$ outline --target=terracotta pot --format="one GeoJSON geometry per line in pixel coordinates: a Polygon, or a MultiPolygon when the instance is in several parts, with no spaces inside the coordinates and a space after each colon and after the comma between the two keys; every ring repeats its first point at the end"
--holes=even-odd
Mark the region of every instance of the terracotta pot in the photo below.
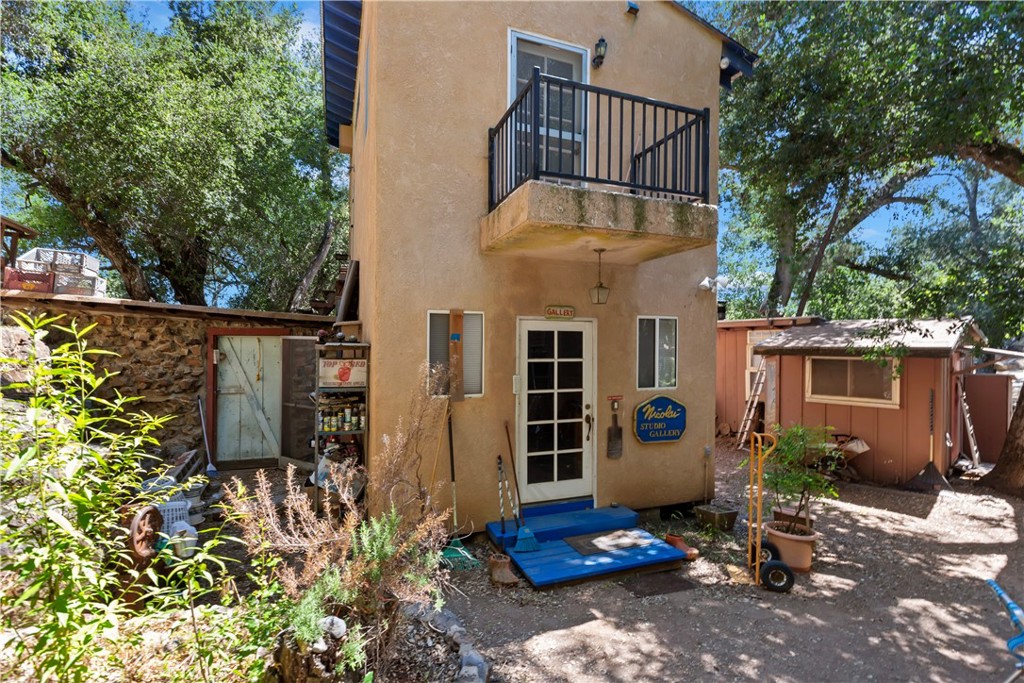
{"type": "Polygon", "coordinates": [[[808,525],[806,510],[802,511],[798,518],[796,506],[785,506],[773,508],[773,517],[775,521],[787,522],[794,522],[812,528],[816,519],[814,515],[810,515],[810,524],[808,525]]]}
{"type": "Polygon", "coordinates": [[[513,586],[518,584],[519,580],[511,570],[510,561],[510,556],[499,553],[494,553],[489,556],[488,561],[489,573],[491,581],[497,585],[506,586],[513,586]]]}
{"type": "Polygon", "coordinates": [[[764,523],[764,529],[769,540],[778,548],[781,560],[787,564],[794,572],[811,572],[813,551],[820,534],[809,529],[805,525],[799,524],[795,525],[795,530],[799,533],[789,533],[784,530],[790,526],[788,522],[773,521],[764,523]]]}

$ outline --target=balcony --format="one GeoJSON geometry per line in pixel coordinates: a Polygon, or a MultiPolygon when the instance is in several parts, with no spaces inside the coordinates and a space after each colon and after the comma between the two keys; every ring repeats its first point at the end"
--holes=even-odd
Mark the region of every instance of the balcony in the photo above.
{"type": "Polygon", "coordinates": [[[714,243],[717,230],[717,208],[709,205],[710,112],[631,95],[547,75],[537,69],[489,135],[489,212],[481,222],[481,250],[562,260],[591,259],[593,248],[604,247],[608,261],[633,264],[714,243]]]}

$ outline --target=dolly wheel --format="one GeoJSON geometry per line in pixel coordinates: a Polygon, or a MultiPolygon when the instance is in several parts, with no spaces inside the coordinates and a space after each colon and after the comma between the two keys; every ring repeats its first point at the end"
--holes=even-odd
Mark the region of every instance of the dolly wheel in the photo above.
{"type": "Polygon", "coordinates": [[[760,558],[762,564],[776,560],[780,560],[780,554],[777,547],[773,543],[766,541],[761,541],[761,547],[760,558]]]}
{"type": "Polygon", "coordinates": [[[795,580],[795,576],[792,570],[784,562],[777,560],[773,560],[767,562],[761,566],[760,576],[762,584],[770,591],[774,592],[783,593],[789,592],[793,587],[795,580]]]}
{"type": "Polygon", "coordinates": [[[159,510],[154,506],[145,506],[139,510],[131,521],[128,540],[129,550],[134,558],[138,561],[148,561],[157,555],[156,544],[161,527],[163,523],[163,518],[159,510]]]}

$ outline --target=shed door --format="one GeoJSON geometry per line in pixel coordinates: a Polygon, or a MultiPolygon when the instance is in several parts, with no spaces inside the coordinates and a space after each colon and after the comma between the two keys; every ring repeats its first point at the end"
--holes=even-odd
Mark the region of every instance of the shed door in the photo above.
{"type": "Polygon", "coordinates": [[[242,463],[250,461],[277,459],[280,455],[281,432],[282,360],[282,339],[276,336],[218,336],[216,446],[218,463],[242,463]]]}

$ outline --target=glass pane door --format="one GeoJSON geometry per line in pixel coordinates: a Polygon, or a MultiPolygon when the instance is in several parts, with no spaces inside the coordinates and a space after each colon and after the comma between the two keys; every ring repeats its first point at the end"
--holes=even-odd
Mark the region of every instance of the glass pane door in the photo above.
{"type": "MultiPolygon", "coordinates": [[[[585,93],[566,85],[543,84],[540,106],[541,163],[544,170],[551,173],[577,175],[582,173],[581,149],[585,133],[585,93]]],[[[533,42],[522,38],[517,38],[514,56],[514,67],[515,79],[513,98],[524,88],[531,77],[534,66],[540,68],[541,73],[575,82],[581,82],[583,75],[582,54],[576,51],[533,42]]],[[[523,122],[519,125],[524,132],[529,132],[529,122],[523,122]]]]}
{"type": "Polygon", "coordinates": [[[521,321],[520,326],[519,370],[521,379],[518,458],[521,481],[525,483],[524,500],[531,501],[574,497],[589,494],[591,490],[593,444],[596,439],[593,422],[592,377],[593,360],[591,350],[590,323],[559,323],[544,321],[521,321]]]}

